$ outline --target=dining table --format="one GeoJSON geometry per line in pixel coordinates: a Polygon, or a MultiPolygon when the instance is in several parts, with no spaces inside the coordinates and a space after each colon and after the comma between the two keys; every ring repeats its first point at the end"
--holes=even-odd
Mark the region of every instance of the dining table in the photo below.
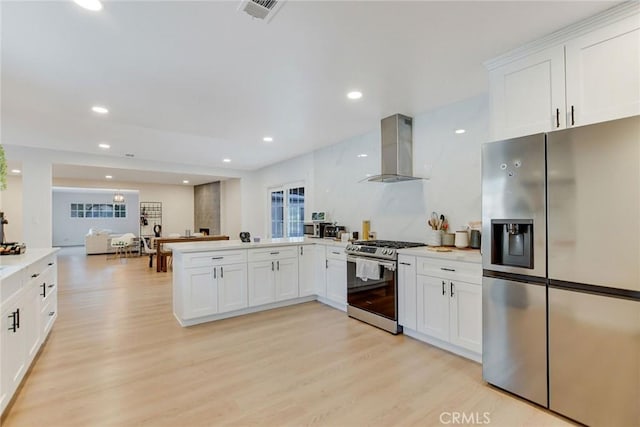
{"type": "Polygon", "coordinates": [[[164,243],[196,242],[201,241],[210,241],[229,240],[229,236],[223,235],[210,235],[205,236],[191,236],[169,237],[165,237],[155,238],[156,250],[156,272],[167,272],[167,259],[171,252],[161,250],[164,243]]]}

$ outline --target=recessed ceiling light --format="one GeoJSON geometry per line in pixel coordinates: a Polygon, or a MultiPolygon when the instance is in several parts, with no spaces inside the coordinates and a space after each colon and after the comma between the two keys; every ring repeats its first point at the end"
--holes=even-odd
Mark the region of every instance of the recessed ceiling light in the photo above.
{"type": "Polygon", "coordinates": [[[21,170],[17,169],[12,169],[11,172],[15,174],[20,174],[21,172],[21,170]]]}
{"type": "Polygon", "coordinates": [[[94,106],[90,109],[94,112],[98,114],[108,114],[109,112],[109,111],[106,107],[102,106],[94,106]]]}
{"type": "Polygon", "coordinates": [[[105,175],[105,178],[107,179],[111,179],[114,177],[110,175],[105,175]]]}
{"type": "Polygon", "coordinates": [[[273,140],[273,138],[269,136],[267,136],[263,138],[263,141],[266,142],[272,142],[273,140]]]}
{"type": "Polygon", "coordinates": [[[359,158],[363,158],[368,157],[368,154],[367,154],[361,153],[363,154],[358,154],[357,157],[359,158]]]}
{"type": "Polygon", "coordinates": [[[464,129],[458,129],[454,131],[456,132],[454,133],[459,134],[463,134],[467,131],[464,129]]]}
{"type": "Polygon", "coordinates": [[[110,147],[110,145],[106,143],[102,143],[98,144],[99,148],[104,149],[109,149],[110,147]]]}
{"type": "Polygon", "coordinates": [[[103,8],[102,3],[98,0],[74,0],[75,3],[81,7],[88,10],[95,11],[99,11],[103,8]]]}
{"type": "Polygon", "coordinates": [[[183,184],[188,184],[189,182],[189,180],[183,180],[183,182],[182,180],[183,184]]]}
{"type": "Polygon", "coordinates": [[[223,162],[227,163],[231,162],[231,159],[227,158],[225,158],[224,157],[223,162]]]}
{"type": "Polygon", "coordinates": [[[352,100],[356,100],[361,98],[363,96],[362,92],[358,91],[352,91],[347,94],[347,97],[352,100]]]}

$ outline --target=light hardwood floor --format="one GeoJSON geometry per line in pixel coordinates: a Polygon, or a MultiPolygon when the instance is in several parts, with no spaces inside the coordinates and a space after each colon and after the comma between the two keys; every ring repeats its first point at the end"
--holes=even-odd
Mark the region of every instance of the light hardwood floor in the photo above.
{"type": "Polygon", "coordinates": [[[458,412],[484,420],[485,411],[492,426],[551,426],[570,425],[566,420],[483,384],[478,364],[401,335],[397,337],[350,318],[346,314],[315,302],[182,329],[173,317],[171,306],[171,275],[148,268],[148,258],[108,259],[104,256],[85,256],[82,251],[66,250],[59,257],[59,317],[48,340],[2,424],[7,427],[26,426],[206,426],[289,425],[346,426],[441,425],[451,420],[445,412],[458,412]]]}

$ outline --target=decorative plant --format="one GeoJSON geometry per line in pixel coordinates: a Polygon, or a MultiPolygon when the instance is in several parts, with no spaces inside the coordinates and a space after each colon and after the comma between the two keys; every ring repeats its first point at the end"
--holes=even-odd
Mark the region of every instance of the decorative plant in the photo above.
{"type": "Polygon", "coordinates": [[[7,172],[7,166],[6,162],[4,149],[2,145],[0,143],[0,191],[5,190],[7,186],[6,178],[7,172]]]}

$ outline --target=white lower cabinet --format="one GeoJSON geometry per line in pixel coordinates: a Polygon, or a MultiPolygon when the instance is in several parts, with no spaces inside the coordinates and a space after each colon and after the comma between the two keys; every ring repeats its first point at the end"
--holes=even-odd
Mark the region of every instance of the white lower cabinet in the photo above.
{"type": "Polygon", "coordinates": [[[248,269],[248,285],[249,305],[254,306],[275,302],[276,298],[275,283],[275,261],[259,261],[257,262],[250,262],[248,269]]]}
{"type": "Polygon", "coordinates": [[[450,300],[450,328],[449,339],[452,344],[465,348],[478,353],[482,353],[482,289],[481,285],[467,283],[457,281],[455,282],[450,282],[450,287],[453,291],[453,296],[450,300]]]}
{"type": "Polygon", "coordinates": [[[218,293],[218,313],[224,313],[248,307],[247,274],[247,269],[246,264],[239,264],[223,265],[217,268],[216,274],[218,293]]]}
{"type": "Polygon", "coordinates": [[[327,246],[326,249],[326,299],[337,304],[341,307],[347,303],[347,272],[346,255],[343,248],[327,246]]]}
{"type": "Polygon", "coordinates": [[[417,330],[422,333],[448,342],[449,338],[450,309],[449,284],[445,280],[433,277],[419,275],[417,278],[417,330]]]}
{"type": "Polygon", "coordinates": [[[309,296],[315,294],[315,261],[316,245],[300,245],[298,248],[298,288],[300,297],[309,296]]]}
{"type": "Polygon", "coordinates": [[[400,255],[398,261],[398,316],[406,334],[459,354],[480,361],[482,352],[482,272],[480,263],[454,261],[418,256],[400,255]]]}
{"type": "Polygon", "coordinates": [[[187,272],[187,282],[185,290],[185,308],[182,318],[191,319],[231,311],[247,307],[248,303],[247,296],[247,277],[246,264],[232,264],[218,266],[190,268],[187,272]]]}
{"type": "Polygon", "coordinates": [[[327,270],[327,262],[325,250],[325,246],[315,245],[314,264],[314,279],[315,293],[318,297],[322,298],[326,297],[327,288],[326,284],[327,270]]]}
{"type": "Polygon", "coordinates": [[[218,299],[217,284],[213,277],[213,267],[198,267],[187,270],[187,282],[184,291],[184,295],[185,309],[183,315],[185,319],[195,318],[218,313],[218,299]]]}
{"type": "Polygon", "coordinates": [[[297,247],[286,247],[281,248],[256,251],[249,254],[249,305],[254,306],[292,299],[298,297],[298,268],[297,247]],[[260,261],[250,261],[253,259],[264,259],[266,256],[270,260],[260,261]]]}
{"type": "Polygon", "coordinates": [[[4,408],[17,388],[25,373],[27,368],[27,358],[25,354],[26,342],[26,335],[24,327],[20,328],[20,316],[24,314],[24,309],[23,300],[21,299],[10,305],[2,313],[1,325],[2,329],[0,336],[1,340],[1,392],[0,401],[2,401],[2,410],[4,408]]]}
{"type": "Polygon", "coordinates": [[[416,265],[416,257],[405,255],[399,255],[398,260],[398,323],[404,327],[417,330],[417,302],[416,265]]]}

